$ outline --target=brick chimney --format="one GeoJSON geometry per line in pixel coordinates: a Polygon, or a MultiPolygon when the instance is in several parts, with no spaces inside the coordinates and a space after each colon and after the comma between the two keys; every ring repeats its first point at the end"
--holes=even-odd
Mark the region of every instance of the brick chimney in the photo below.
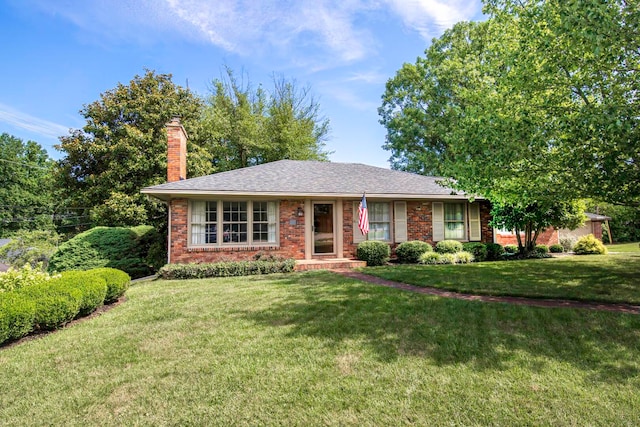
{"type": "Polygon", "coordinates": [[[172,182],[186,179],[187,165],[186,161],[187,149],[187,134],[183,126],[181,125],[179,116],[174,116],[166,126],[168,147],[167,154],[167,181],[172,182]]]}

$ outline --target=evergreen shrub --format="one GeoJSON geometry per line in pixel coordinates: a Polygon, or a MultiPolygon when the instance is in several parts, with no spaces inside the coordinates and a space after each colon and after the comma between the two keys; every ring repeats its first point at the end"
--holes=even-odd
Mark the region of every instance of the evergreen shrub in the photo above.
{"type": "Polygon", "coordinates": [[[366,261],[368,266],[378,266],[383,265],[390,260],[390,248],[387,243],[380,241],[366,241],[358,244],[357,251],[356,251],[358,260],[366,261]]]}
{"type": "Polygon", "coordinates": [[[487,252],[487,260],[489,261],[493,261],[500,260],[502,256],[505,252],[505,250],[502,246],[502,245],[495,243],[488,243],[484,246],[486,246],[487,252]]]}
{"type": "Polygon", "coordinates": [[[435,251],[441,254],[448,253],[452,254],[457,252],[461,252],[463,250],[463,246],[461,242],[454,240],[444,240],[436,243],[435,251]]]}
{"type": "Polygon", "coordinates": [[[504,246],[504,251],[509,254],[514,254],[518,252],[518,246],[513,244],[509,244],[504,246]]]}
{"type": "Polygon", "coordinates": [[[607,254],[607,249],[603,243],[592,234],[590,234],[580,238],[577,242],[573,248],[574,253],[578,255],[599,254],[607,254]]]}
{"type": "Polygon", "coordinates": [[[135,227],[95,227],[74,237],[61,245],[49,261],[48,272],[60,272],[70,270],[86,270],[103,267],[115,268],[127,272],[133,279],[150,275],[164,264],[164,255],[157,249],[162,243],[162,239],[152,226],[139,226],[135,227]]]}
{"type": "Polygon", "coordinates": [[[18,292],[4,292],[0,294],[0,345],[4,342],[21,338],[29,334],[33,328],[36,310],[36,304],[32,299],[18,292]]]}
{"type": "Polygon", "coordinates": [[[124,271],[112,268],[103,268],[93,269],[89,272],[105,280],[107,288],[106,294],[104,300],[105,305],[115,302],[123,295],[130,285],[131,277],[124,271]]]}
{"type": "Polygon", "coordinates": [[[487,249],[485,243],[475,242],[463,243],[463,250],[472,254],[475,261],[480,262],[487,260],[487,249]]]}
{"type": "Polygon", "coordinates": [[[549,247],[549,251],[552,253],[563,253],[564,251],[564,247],[560,244],[554,244],[550,246],[549,247]]]}
{"type": "Polygon", "coordinates": [[[426,252],[433,252],[433,247],[429,243],[421,241],[414,240],[400,243],[396,248],[395,252],[399,262],[402,263],[418,263],[421,255],[426,252]]]}
{"type": "Polygon", "coordinates": [[[282,259],[284,260],[264,261],[238,261],[211,263],[205,263],[197,264],[193,263],[187,264],[168,264],[162,267],[158,273],[161,278],[166,279],[190,279],[214,277],[222,277],[241,276],[292,272],[295,267],[295,259],[282,259]]]}

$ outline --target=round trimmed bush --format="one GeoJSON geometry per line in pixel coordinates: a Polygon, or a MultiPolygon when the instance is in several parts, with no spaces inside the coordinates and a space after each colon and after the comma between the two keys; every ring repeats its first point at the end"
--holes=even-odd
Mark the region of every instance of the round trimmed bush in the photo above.
{"type": "Polygon", "coordinates": [[[124,271],[134,278],[144,277],[152,274],[165,263],[165,259],[157,249],[158,245],[162,245],[162,237],[150,226],[127,227],[96,227],[80,234],[61,245],[51,258],[48,268],[50,272],[59,272],[71,270],[85,270],[103,267],[115,268],[124,271]]]}
{"type": "Polygon", "coordinates": [[[71,286],[67,285],[62,278],[56,278],[45,284],[30,286],[17,291],[29,298],[35,303],[36,308],[34,322],[35,329],[44,330],[53,330],[67,323],[75,318],[79,313],[83,298],[82,290],[71,286]]]}
{"type": "Polygon", "coordinates": [[[87,271],[71,271],[62,273],[60,279],[69,287],[81,290],[82,294],[82,298],[79,310],[79,315],[84,316],[93,312],[104,303],[107,290],[107,283],[103,278],[93,272],[93,270],[87,271]]]}
{"type": "Polygon", "coordinates": [[[514,254],[518,252],[518,247],[517,245],[509,244],[504,246],[504,251],[509,254],[514,254]]]}
{"type": "Polygon", "coordinates": [[[434,265],[440,263],[441,254],[440,254],[436,252],[426,252],[420,256],[419,261],[420,264],[434,265]]]}
{"type": "Polygon", "coordinates": [[[502,245],[495,243],[488,243],[484,246],[486,246],[487,252],[487,260],[489,261],[493,261],[500,260],[502,256],[505,252],[505,250],[502,246],[502,245]]]}
{"type": "Polygon", "coordinates": [[[466,251],[462,251],[455,254],[454,255],[455,259],[455,263],[462,264],[466,264],[470,263],[474,261],[474,257],[472,253],[466,251]]]}
{"type": "Polygon", "coordinates": [[[36,303],[28,297],[17,292],[0,292],[0,344],[10,340],[18,339],[29,334],[33,328],[36,310],[36,303]]]}
{"type": "Polygon", "coordinates": [[[552,253],[560,253],[564,252],[564,247],[560,244],[554,244],[550,246],[549,247],[549,251],[552,253]]]}
{"type": "Polygon", "coordinates": [[[534,251],[537,255],[542,256],[543,256],[547,255],[549,251],[549,247],[547,245],[539,244],[540,245],[536,245],[534,251]]]}
{"type": "Polygon", "coordinates": [[[457,260],[456,255],[458,254],[454,253],[442,253],[441,255],[440,253],[440,258],[439,263],[442,264],[455,264],[457,260]]]}
{"type": "Polygon", "coordinates": [[[436,252],[443,254],[448,253],[452,254],[457,252],[461,252],[463,250],[463,246],[461,242],[454,240],[444,240],[437,243],[435,248],[436,252]]]}
{"type": "Polygon", "coordinates": [[[485,261],[487,257],[487,250],[485,244],[478,242],[472,242],[463,244],[463,250],[472,254],[475,261],[480,262],[485,261]]]}
{"type": "Polygon", "coordinates": [[[597,254],[607,254],[607,249],[600,240],[596,238],[593,234],[589,234],[580,238],[574,246],[573,249],[574,253],[578,255],[597,254]]]}
{"type": "Polygon", "coordinates": [[[91,270],[89,272],[105,280],[107,288],[104,303],[109,304],[117,301],[119,297],[123,295],[128,288],[131,280],[131,277],[125,272],[117,269],[109,268],[100,268],[91,270]]]}
{"type": "Polygon", "coordinates": [[[414,240],[400,243],[396,248],[396,255],[400,263],[418,263],[421,255],[426,252],[432,252],[433,250],[432,246],[426,242],[414,240]]]}
{"type": "Polygon", "coordinates": [[[383,265],[390,260],[390,248],[387,243],[380,241],[366,241],[358,244],[357,251],[357,258],[360,260],[366,261],[368,266],[376,266],[383,265]]]}

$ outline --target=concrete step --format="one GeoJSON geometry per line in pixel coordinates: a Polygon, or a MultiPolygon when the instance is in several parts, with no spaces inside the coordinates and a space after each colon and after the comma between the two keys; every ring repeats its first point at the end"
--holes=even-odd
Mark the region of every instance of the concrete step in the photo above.
{"type": "Polygon", "coordinates": [[[301,271],[333,269],[352,269],[366,266],[366,262],[364,261],[348,259],[314,259],[312,260],[297,260],[296,262],[295,271],[301,271]]]}

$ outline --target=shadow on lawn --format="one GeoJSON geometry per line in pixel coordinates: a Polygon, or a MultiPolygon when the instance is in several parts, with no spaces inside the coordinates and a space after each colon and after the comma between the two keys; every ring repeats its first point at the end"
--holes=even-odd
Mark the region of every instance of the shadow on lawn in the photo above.
{"type": "Polygon", "coordinates": [[[477,369],[503,370],[516,364],[534,371],[542,369],[547,358],[555,359],[591,372],[595,381],[622,381],[640,375],[640,316],[582,310],[536,308],[494,303],[469,302],[435,297],[369,285],[326,272],[313,272],[282,277],[277,284],[297,286],[287,299],[270,304],[266,310],[239,312],[242,316],[263,325],[289,327],[288,336],[313,336],[326,340],[329,345],[339,346],[346,341],[359,341],[372,350],[380,361],[391,361],[403,356],[429,358],[437,365],[471,364],[477,369]]]}

